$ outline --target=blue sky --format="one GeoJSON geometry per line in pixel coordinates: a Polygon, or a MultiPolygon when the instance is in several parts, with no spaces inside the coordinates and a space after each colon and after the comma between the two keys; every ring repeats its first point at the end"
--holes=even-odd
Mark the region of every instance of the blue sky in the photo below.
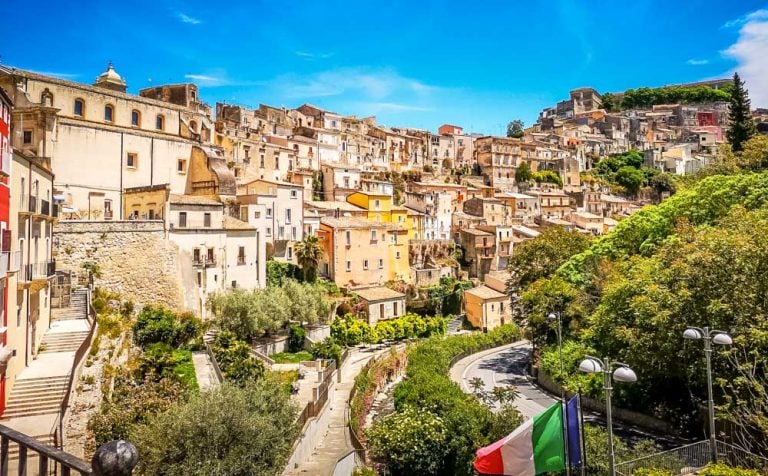
{"type": "Polygon", "coordinates": [[[443,123],[459,124],[471,131],[500,135],[510,119],[521,118],[530,125],[540,110],[566,97],[569,90],[584,85],[607,91],[723,77],[736,69],[746,78],[755,106],[768,106],[768,4],[764,1],[588,1],[571,0],[483,2],[391,1],[249,1],[209,2],[164,0],[121,2],[85,0],[73,2],[11,0],[4,10],[4,40],[0,41],[0,63],[89,83],[113,60],[116,70],[127,79],[130,91],[163,83],[193,81],[200,85],[202,97],[212,105],[217,101],[255,106],[261,103],[292,108],[307,102],[344,114],[376,115],[380,123],[434,129],[443,123]]]}

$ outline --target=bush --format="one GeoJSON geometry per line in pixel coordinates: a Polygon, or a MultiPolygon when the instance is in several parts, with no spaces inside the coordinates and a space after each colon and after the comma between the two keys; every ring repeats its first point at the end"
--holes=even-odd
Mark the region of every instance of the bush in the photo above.
{"type": "Polygon", "coordinates": [[[444,334],[447,330],[447,321],[441,317],[423,317],[416,314],[409,313],[393,319],[379,321],[373,328],[366,322],[350,314],[334,320],[331,325],[331,335],[339,343],[348,346],[354,346],[364,342],[374,344],[386,340],[398,340],[427,337],[434,335],[444,334]]]}
{"type": "Polygon", "coordinates": [[[738,467],[733,467],[722,464],[713,464],[709,465],[698,473],[701,476],[760,476],[761,473],[757,470],[745,469],[738,467]]]}
{"type": "Polygon", "coordinates": [[[374,457],[385,462],[393,474],[406,476],[437,475],[444,474],[449,448],[448,442],[450,433],[444,421],[434,414],[426,410],[409,407],[402,411],[390,415],[376,422],[367,433],[373,449],[374,457]]]}
{"type": "Polygon", "coordinates": [[[307,331],[305,331],[303,327],[299,326],[291,326],[288,332],[288,352],[298,352],[304,349],[304,339],[307,335],[307,331]]]}
{"type": "Polygon", "coordinates": [[[96,448],[112,440],[127,439],[131,429],[135,425],[145,422],[150,416],[164,411],[174,403],[184,399],[187,394],[187,389],[177,381],[169,379],[163,379],[159,381],[148,380],[139,382],[123,377],[117,379],[111,400],[105,400],[101,407],[100,411],[92,416],[86,426],[93,435],[96,448]]]}
{"type": "Polygon", "coordinates": [[[155,343],[148,346],[139,359],[138,374],[138,379],[142,381],[147,379],[157,381],[164,379],[170,379],[175,380],[182,384],[187,388],[192,389],[197,389],[198,387],[192,361],[192,355],[190,351],[186,350],[177,350],[164,343],[155,343]]]}
{"type": "MultiPolygon", "coordinates": [[[[502,436],[500,433],[508,429],[499,418],[504,418],[512,422],[520,421],[512,418],[516,413],[512,408],[496,417],[472,395],[464,393],[458,385],[450,380],[448,375],[451,362],[457,356],[471,353],[512,342],[520,337],[519,329],[515,325],[509,324],[497,328],[486,334],[461,335],[445,337],[432,337],[417,344],[409,350],[406,379],[395,387],[394,396],[396,412],[402,412],[409,408],[427,410],[442,421],[451,437],[437,449],[432,450],[445,460],[441,474],[471,475],[471,463],[476,449],[486,445],[502,436]]],[[[387,461],[405,460],[410,457],[408,450],[403,454],[396,454],[398,447],[390,445],[388,450],[393,452],[387,461]]],[[[378,440],[373,440],[374,451],[382,451],[375,446],[378,440]]]]}
{"type": "Polygon", "coordinates": [[[133,328],[133,337],[136,344],[143,348],[155,343],[164,343],[175,348],[185,345],[202,333],[202,324],[192,313],[183,313],[177,316],[174,312],[162,306],[147,305],[141,311],[133,328]]]}
{"type": "Polygon", "coordinates": [[[271,476],[283,470],[298,430],[296,423],[297,410],[279,384],[267,379],[241,387],[226,384],[214,390],[195,395],[187,402],[180,402],[132,429],[129,438],[136,446],[140,455],[138,473],[148,475],[183,476],[192,475],[271,476]]]}
{"type": "Polygon", "coordinates": [[[223,331],[217,335],[212,347],[212,350],[225,379],[242,386],[254,381],[261,379],[265,373],[265,369],[264,365],[261,361],[254,357],[252,349],[248,343],[237,339],[235,335],[229,332],[223,331]]]}
{"type": "Polygon", "coordinates": [[[322,341],[313,345],[311,349],[311,352],[314,359],[331,359],[335,360],[338,366],[340,363],[342,351],[342,347],[332,336],[322,341]]]}

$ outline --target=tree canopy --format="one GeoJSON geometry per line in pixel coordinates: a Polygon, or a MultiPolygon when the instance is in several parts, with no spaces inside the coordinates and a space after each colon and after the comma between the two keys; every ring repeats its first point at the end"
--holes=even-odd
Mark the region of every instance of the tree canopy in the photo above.
{"type": "Polygon", "coordinates": [[[756,127],[751,115],[750,100],[743,81],[739,77],[738,73],[734,73],[733,82],[733,92],[730,99],[729,118],[729,128],[727,132],[727,138],[733,150],[737,152],[741,151],[745,142],[751,137],[756,134],[756,127]]]}
{"type": "Polygon", "coordinates": [[[673,104],[682,103],[687,104],[719,102],[725,102],[730,100],[731,94],[731,88],[727,87],[718,89],[704,85],[698,86],[672,86],[656,88],[652,88],[644,87],[625,91],[621,104],[622,109],[644,108],[648,108],[658,104],[673,104]]]}
{"type": "Polygon", "coordinates": [[[507,125],[507,137],[518,138],[523,137],[524,133],[524,121],[517,119],[516,120],[510,121],[507,125]]]}

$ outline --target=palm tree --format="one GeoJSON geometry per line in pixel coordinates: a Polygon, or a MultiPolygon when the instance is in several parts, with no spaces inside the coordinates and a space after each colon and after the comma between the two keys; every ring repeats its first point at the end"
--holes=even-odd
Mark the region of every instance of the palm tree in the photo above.
{"type": "Polygon", "coordinates": [[[300,242],[296,243],[294,250],[296,255],[299,266],[302,268],[305,282],[312,282],[316,279],[316,274],[319,262],[323,255],[323,250],[320,245],[319,240],[316,235],[307,235],[300,242]]]}

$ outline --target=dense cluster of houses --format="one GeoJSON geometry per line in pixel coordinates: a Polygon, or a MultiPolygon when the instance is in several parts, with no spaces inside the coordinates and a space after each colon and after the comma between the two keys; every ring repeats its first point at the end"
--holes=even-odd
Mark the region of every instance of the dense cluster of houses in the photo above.
{"type": "MultiPolygon", "coordinates": [[[[657,105],[645,110],[605,111],[598,92],[588,87],[571,91],[570,98],[542,111],[536,124],[511,138],[468,133],[456,125],[445,124],[434,131],[379,125],[374,117],[346,116],[308,104],[291,109],[260,105],[256,109],[218,102],[213,109],[201,100],[195,84],[162,85],[128,93],[126,82],[110,64],[91,86],[0,65],[0,85],[10,110],[3,165],[11,153],[21,160],[47,164],[52,174],[47,200],[59,210],[58,220],[104,221],[162,221],[170,242],[174,242],[198,275],[195,310],[202,310],[210,292],[238,287],[264,287],[267,259],[297,264],[295,244],[310,234],[319,238],[323,251],[319,274],[356,293],[375,311],[377,321],[405,313],[404,296],[384,286],[392,281],[427,286],[446,276],[474,279],[482,285],[466,292],[467,317],[478,327],[492,327],[509,318],[509,305],[504,296],[504,272],[517,244],[537,236],[544,227],[557,226],[596,235],[608,232],[642,204],[580,180],[604,156],[636,149],[644,153],[646,165],[677,174],[690,174],[711,160],[727,123],[727,104],[657,105]],[[559,176],[561,184],[515,181],[517,169],[525,162],[532,173],[548,171],[559,176]]],[[[18,233],[7,238],[16,245],[22,238],[18,233]]],[[[46,261],[55,252],[47,240],[46,261]]]]}

